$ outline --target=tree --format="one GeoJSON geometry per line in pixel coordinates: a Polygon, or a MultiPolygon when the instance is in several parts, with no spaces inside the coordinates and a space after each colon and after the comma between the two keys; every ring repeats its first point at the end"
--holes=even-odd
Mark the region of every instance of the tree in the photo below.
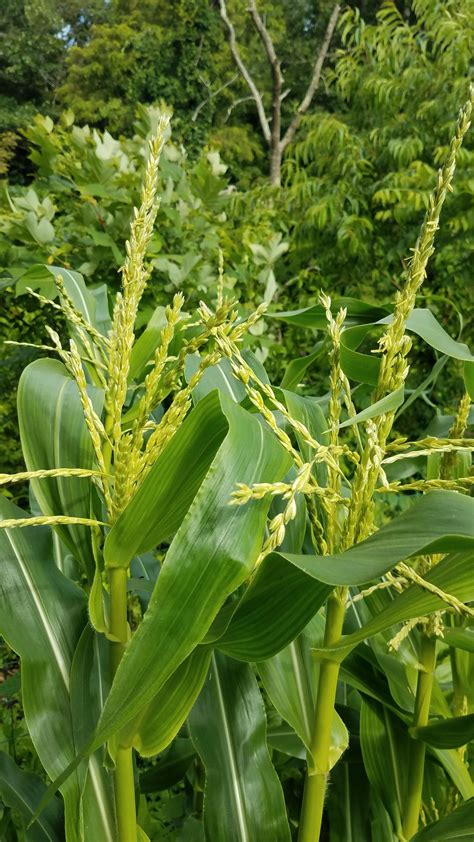
{"type": "Polygon", "coordinates": [[[132,131],[137,103],[150,104],[165,100],[174,110],[174,125],[188,145],[191,141],[195,150],[203,145],[214,114],[214,109],[206,109],[205,120],[193,123],[191,116],[202,97],[203,86],[212,75],[221,39],[219,22],[207,0],[180,0],[174,3],[162,3],[155,0],[139,3],[129,0],[111,4],[106,20],[91,28],[89,39],[83,44],[73,45],[68,54],[66,79],[59,91],[61,102],[74,110],[78,120],[129,135],[132,131]]]}
{"type": "Polygon", "coordinates": [[[262,94],[241,55],[234,27],[228,14],[226,0],[219,0],[220,14],[227,29],[230,50],[234,61],[248,88],[256,106],[261,130],[270,151],[270,178],[273,185],[279,185],[281,180],[281,164],[284,151],[294,138],[303,117],[307,113],[321,80],[321,73],[340,12],[340,6],[336,3],[331,13],[322,42],[317,52],[308,86],[285,131],[282,130],[282,102],[289,92],[283,90],[284,79],[281,61],[276,51],[272,36],[257,8],[255,0],[249,0],[248,12],[261,41],[271,70],[271,119],[267,115],[262,94]]]}
{"type": "Polygon", "coordinates": [[[3,0],[0,27],[0,129],[14,129],[27,123],[33,114],[39,110],[54,111],[56,100],[56,90],[63,77],[68,46],[83,41],[93,21],[98,21],[105,13],[107,6],[106,0],[90,0],[86,5],[79,0],[44,0],[37,2],[30,0],[3,0]]]}
{"type": "MultiPolygon", "coordinates": [[[[469,0],[450,0],[441,7],[432,0],[416,0],[408,21],[393,2],[383,4],[374,23],[367,24],[357,10],[346,10],[340,22],[342,45],[337,54],[334,70],[329,78],[333,110],[307,115],[291,157],[284,165],[283,182],[286,188],[282,203],[292,219],[293,258],[301,268],[317,257],[320,283],[367,295],[386,295],[399,276],[414,239],[438,165],[446,151],[446,139],[456,115],[457,104],[465,97],[469,82],[474,22],[474,7],[469,0]]],[[[455,193],[447,202],[445,224],[431,266],[431,290],[447,293],[461,303],[472,288],[469,265],[472,253],[474,155],[471,136],[459,157],[455,193]]]]}

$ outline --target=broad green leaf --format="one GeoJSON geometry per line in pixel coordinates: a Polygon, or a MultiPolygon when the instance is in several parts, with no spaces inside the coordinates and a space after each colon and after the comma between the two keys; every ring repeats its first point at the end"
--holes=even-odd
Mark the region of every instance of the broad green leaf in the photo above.
{"type": "Polygon", "coordinates": [[[413,837],[412,842],[472,842],[473,837],[474,819],[474,797],[460,804],[450,815],[428,825],[421,830],[413,837]]]}
{"type": "Polygon", "coordinates": [[[206,839],[210,842],[279,842],[289,842],[290,835],[281,785],[271,762],[266,743],[266,721],[263,703],[254,673],[249,665],[242,664],[217,653],[213,656],[210,675],[191,714],[189,722],[192,739],[206,769],[204,816],[206,839]]]}
{"type": "Polygon", "coordinates": [[[87,321],[94,326],[98,327],[96,320],[96,298],[87,287],[81,274],[77,272],[61,267],[44,264],[37,264],[28,268],[26,272],[18,279],[16,286],[17,296],[26,293],[28,287],[38,291],[46,297],[53,300],[59,295],[55,280],[58,275],[62,276],[66,290],[77,310],[81,312],[87,321]]]}
{"type": "MultiPolygon", "coordinates": [[[[23,455],[28,470],[75,467],[97,468],[90,438],[85,422],[76,383],[71,379],[62,363],[52,359],[41,359],[30,364],[21,375],[18,392],[18,414],[23,455]]],[[[43,513],[47,515],[67,514],[87,518],[91,517],[92,497],[92,484],[90,479],[80,479],[75,476],[31,480],[32,488],[43,513]]],[[[91,531],[89,527],[77,525],[56,527],[58,534],[75,558],[82,563],[90,581],[93,577],[95,566],[91,542],[91,531]]],[[[93,387],[89,387],[89,393],[96,410],[100,412],[103,394],[93,387]]]]}
{"type": "MultiPolygon", "coordinates": [[[[217,364],[206,369],[198,384],[193,391],[194,403],[198,402],[211,392],[216,389],[233,399],[237,403],[242,403],[247,395],[244,385],[233,375],[229,359],[223,358],[217,364]]],[[[251,351],[244,350],[241,355],[263,383],[269,383],[269,378],[263,366],[251,351]]],[[[185,369],[185,373],[187,382],[196,373],[201,359],[199,354],[187,355],[185,369]]]]}
{"type": "Polygon", "coordinates": [[[466,800],[474,796],[474,783],[471,777],[469,769],[460,755],[458,750],[454,749],[448,749],[430,748],[431,753],[435,756],[461,794],[462,798],[466,800]]]}
{"type": "Polygon", "coordinates": [[[340,343],[340,353],[341,367],[348,378],[354,381],[371,385],[377,386],[380,368],[380,361],[379,357],[373,354],[362,353],[357,350],[365,338],[378,327],[377,323],[373,324],[357,325],[343,330],[340,343]]]}
{"type": "Polygon", "coordinates": [[[472,401],[474,402],[474,362],[468,362],[466,361],[464,365],[464,378],[466,389],[472,401]]]}
{"type": "MultiPolygon", "coordinates": [[[[353,298],[344,297],[333,299],[332,304],[332,311],[334,315],[341,307],[347,308],[347,314],[345,324],[365,324],[384,317],[388,313],[388,308],[372,305],[353,298]]],[[[325,311],[322,305],[318,304],[304,309],[292,311],[266,313],[267,317],[278,319],[302,327],[309,327],[317,329],[326,329],[327,323],[325,311]]]]}
{"type": "MultiPolygon", "coordinates": [[[[71,667],[70,680],[71,714],[75,743],[79,748],[91,736],[97,724],[110,688],[110,679],[112,672],[110,661],[110,646],[104,635],[97,634],[90,626],[86,626],[77,645],[71,667]]],[[[85,840],[100,836],[101,842],[114,842],[117,835],[112,772],[105,765],[107,759],[105,749],[101,748],[89,758],[81,799],[81,819],[85,840]]]]}
{"type": "Polygon", "coordinates": [[[286,367],[284,375],[280,385],[281,388],[287,390],[294,390],[298,385],[304,376],[309,367],[323,354],[324,348],[324,344],[320,341],[314,351],[306,356],[291,360],[286,367]]]}
{"type": "Polygon", "coordinates": [[[186,719],[201,689],[207,675],[212,652],[205,647],[197,647],[169,678],[157,694],[139,715],[136,722],[132,722],[120,733],[120,744],[125,745],[133,745],[142,756],[149,757],[160,753],[171,743],[186,719]]]}
{"type": "MultiPolygon", "coordinates": [[[[3,804],[15,809],[21,816],[26,826],[30,824],[37,807],[46,790],[46,785],[42,779],[35,774],[20,769],[9,755],[0,750],[0,798],[3,804]]],[[[27,838],[33,842],[60,842],[64,839],[63,808],[60,798],[54,798],[31,826],[27,838]]]]}
{"type": "MultiPolygon", "coordinates": [[[[393,317],[391,315],[372,323],[350,327],[343,332],[341,339],[341,364],[347,376],[352,379],[372,385],[376,385],[381,361],[373,355],[358,352],[357,349],[368,334],[391,322],[393,317]]],[[[406,329],[418,335],[428,344],[436,350],[452,358],[471,363],[474,357],[465,344],[452,339],[428,309],[417,308],[413,310],[406,322],[406,329]]]]}
{"type": "MultiPolygon", "coordinates": [[[[314,722],[317,687],[319,676],[319,666],[312,657],[311,650],[324,635],[324,621],[320,618],[315,618],[291,644],[272,658],[256,665],[264,687],[271,701],[284,720],[292,727],[306,747],[308,754],[308,765],[314,768],[314,762],[311,755],[311,745],[314,722]]],[[[333,768],[349,744],[347,730],[338,713],[334,710],[331,743],[329,751],[329,768],[333,768]]]]}
{"type": "MultiPolygon", "coordinates": [[[[406,324],[407,330],[416,334],[434,349],[452,358],[463,361],[474,362],[474,358],[467,345],[461,342],[454,340],[444,329],[429,309],[423,308],[415,308],[408,317],[406,324]]],[[[391,322],[393,317],[391,316],[380,320],[378,324],[387,324],[391,322]]]]}
{"type": "Polygon", "coordinates": [[[149,361],[153,360],[155,351],[160,344],[162,330],[166,324],[165,307],[159,306],[155,310],[145,329],[136,341],[132,349],[129,374],[129,381],[136,381],[142,378],[145,372],[146,367],[149,361]]]}
{"type": "MultiPolygon", "coordinates": [[[[370,839],[370,831],[368,805],[370,790],[370,785],[361,762],[357,763],[351,763],[342,761],[332,770],[327,795],[327,810],[329,822],[329,842],[363,842],[370,839]]],[[[381,837],[374,837],[374,842],[384,842],[381,837]]]]}
{"type": "Polygon", "coordinates": [[[130,503],[118,518],[107,536],[104,549],[105,563],[110,566],[128,566],[133,556],[147,551],[170,537],[180,525],[206,474],[228,430],[228,423],[220,402],[218,393],[214,391],[192,411],[155,463],[130,503]]]}
{"type": "MultiPolygon", "coordinates": [[[[330,649],[335,654],[339,650],[338,658],[342,657],[357,644],[379,632],[383,631],[398,623],[421,616],[425,616],[445,608],[446,604],[436,595],[417,585],[412,585],[401,593],[396,595],[389,606],[369,621],[359,630],[349,635],[343,636],[339,644],[330,649]]],[[[426,581],[463,602],[469,602],[474,600],[474,583],[472,575],[472,552],[456,553],[447,556],[441,561],[428,573],[423,577],[426,581]]]]}
{"type": "Polygon", "coordinates": [[[284,556],[274,553],[265,558],[240,600],[235,606],[223,634],[213,638],[218,649],[236,659],[252,661],[261,661],[274,655],[290,643],[303,629],[324,603],[333,587],[307,576],[294,565],[287,562],[284,556]]]}
{"type": "Polygon", "coordinates": [[[191,739],[178,737],[157,761],[154,765],[148,768],[140,774],[140,793],[153,793],[170,788],[182,780],[196,756],[196,751],[191,739]]]}
{"type": "Polygon", "coordinates": [[[470,628],[466,628],[446,627],[443,633],[443,640],[451,646],[470,652],[474,653],[474,629],[470,628]]]}
{"type": "Polygon", "coordinates": [[[372,787],[370,787],[369,793],[368,806],[364,805],[366,812],[368,807],[370,819],[371,839],[375,842],[399,842],[399,838],[394,835],[392,821],[377,791],[372,787]]]}
{"type": "Polygon", "coordinates": [[[109,287],[104,283],[88,287],[87,290],[94,299],[95,301],[95,327],[106,336],[111,326],[111,322],[109,306],[109,287]]]}
{"type": "MultiPolygon", "coordinates": [[[[235,402],[240,403],[246,396],[246,391],[244,386],[232,373],[231,365],[229,360],[224,358],[217,364],[208,368],[204,373],[200,381],[193,391],[193,397],[196,404],[216,388],[232,398],[235,402]]],[[[187,383],[198,369],[201,359],[198,353],[193,355],[188,355],[186,359],[185,372],[187,383]]]]}
{"type": "MultiPolygon", "coordinates": [[[[70,703],[70,673],[73,656],[86,619],[86,602],[82,591],[60,573],[53,561],[51,531],[45,527],[26,527],[21,529],[0,529],[0,550],[2,561],[2,587],[0,591],[0,631],[10,647],[21,657],[22,677],[22,700],[29,732],[41,762],[48,775],[53,779],[75,758],[75,746],[70,703]]],[[[65,802],[67,840],[80,840],[79,820],[80,776],[78,770],[61,787],[65,802]]],[[[3,518],[25,517],[25,512],[0,496],[0,513],[3,518]]]]}
{"type": "Polygon", "coordinates": [[[301,634],[288,646],[273,657],[257,664],[257,669],[265,689],[272,703],[280,715],[293,728],[309,751],[311,742],[315,705],[315,666],[305,634],[301,634]]]}
{"type": "Polygon", "coordinates": [[[446,355],[442,355],[435,363],[427,376],[417,387],[412,390],[406,390],[408,396],[397,413],[395,420],[397,420],[409,407],[413,403],[420,397],[433,389],[442,371],[446,365],[449,359],[446,355]]]}
{"type": "Polygon", "coordinates": [[[469,715],[454,717],[438,721],[433,721],[424,727],[412,728],[409,731],[410,735],[415,739],[421,740],[436,748],[444,749],[457,748],[465,745],[474,739],[474,713],[469,715]]]}
{"type": "Polygon", "coordinates": [[[314,578],[332,585],[347,586],[366,584],[384,574],[399,562],[416,555],[446,552],[474,548],[474,499],[451,491],[434,491],[418,499],[411,508],[394,519],[369,538],[343,553],[325,557],[283,554],[289,561],[314,578]]]}
{"type": "Polygon", "coordinates": [[[269,725],[267,731],[267,744],[272,748],[280,752],[306,761],[306,748],[294,730],[288,723],[282,722],[281,725],[269,725]]]}
{"type": "MultiPolygon", "coordinates": [[[[325,445],[329,444],[329,435],[327,431],[327,421],[321,408],[315,400],[310,398],[298,395],[291,391],[281,390],[289,412],[294,419],[303,423],[317,442],[325,445]]],[[[296,436],[300,452],[304,460],[309,461],[313,458],[313,452],[301,435],[297,433],[296,436]]],[[[327,474],[325,464],[317,464],[314,470],[319,484],[325,485],[327,474]]]]}
{"type": "Polygon", "coordinates": [[[341,665],[340,676],[345,683],[358,690],[365,695],[379,702],[386,708],[400,717],[404,714],[391,695],[389,683],[385,675],[381,670],[373,650],[365,645],[359,645],[354,651],[350,652],[341,665]]]}
{"type": "Polygon", "coordinates": [[[395,833],[402,836],[402,820],[407,776],[409,741],[405,726],[383,706],[373,700],[365,700],[362,705],[360,729],[361,746],[365,769],[371,785],[376,789],[392,820],[395,833]]]}
{"type": "Polygon", "coordinates": [[[403,386],[372,404],[367,408],[359,412],[354,416],[339,424],[337,428],[341,429],[355,424],[364,422],[372,418],[395,411],[403,404],[404,398],[404,388],[403,386]]]}

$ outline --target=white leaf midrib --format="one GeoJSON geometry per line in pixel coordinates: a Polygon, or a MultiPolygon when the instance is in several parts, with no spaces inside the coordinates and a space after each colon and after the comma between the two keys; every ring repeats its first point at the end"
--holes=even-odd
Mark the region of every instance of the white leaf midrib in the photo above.
{"type": "Polygon", "coordinates": [[[241,833],[241,842],[251,842],[247,826],[243,795],[240,788],[238,771],[234,755],[234,750],[231,732],[227,717],[222,689],[219,676],[219,672],[215,657],[213,655],[213,670],[216,687],[218,703],[221,714],[225,742],[227,746],[231,771],[231,782],[237,814],[238,825],[241,833]]]}
{"type": "Polygon", "coordinates": [[[5,533],[17,560],[21,571],[27,584],[29,591],[53,654],[67,691],[69,694],[69,668],[59,645],[53,633],[47,611],[42,601],[40,594],[22,557],[17,550],[16,546],[10,535],[10,530],[6,529],[5,533]]]}

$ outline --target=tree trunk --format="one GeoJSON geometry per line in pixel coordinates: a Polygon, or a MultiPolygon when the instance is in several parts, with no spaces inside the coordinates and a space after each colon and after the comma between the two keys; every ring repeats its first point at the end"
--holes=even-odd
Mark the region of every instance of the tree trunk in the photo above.
{"type": "Polygon", "coordinates": [[[272,136],[270,163],[270,178],[272,186],[280,186],[281,182],[281,170],[282,152],[280,142],[280,138],[275,138],[275,143],[272,136]]]}

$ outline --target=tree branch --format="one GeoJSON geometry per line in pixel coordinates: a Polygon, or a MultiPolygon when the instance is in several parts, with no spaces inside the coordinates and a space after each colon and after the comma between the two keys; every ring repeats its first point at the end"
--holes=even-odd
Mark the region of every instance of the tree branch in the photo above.
{"type": "Polygon", "coordinates": [[[219,0],[219,4],[221,17],[227,29],[229,37],[229,45],[234,61],[243,77],[249,89],[256,104],[259,120],[265,140],[269,143],[271,142],[271,132],[269,123],[264,108],[262,97],[251,75],[241,57],[238,48],[234,28],[228,16],[225,0],[219,0]]]}
{"type": "Polygon", "coordinates": [[[224,83],[218,88],[214,92],[208,83],[203,79],[199,77],[200,81],[208,88],[209,94],[202,102],[200,102],[194,111],[191,119],[194,123],[196,121],[199,114],[203,107],[226,88],[230,86],[239,78],[237,73],[230,80],[224,83]]]}
{"type": "Polygon", "coordinates": [[[248,96],[239,98],[232,103],[228,108],[225,116],[223,122],[226,123],[231,115],[233,111],[238,105],[242,103],[250,100],[254,101],[254,97],[250,95],[248,96]]]}
{"type": "Polygon", "coordinates": [[[272,39],[257,9],[255,0],[248,0],[248,10],[266,51],[271,68],[273,82],[272,87],[272,114],[270,146],[271,150],[271,179],[273,184],[278,185],[280,181],[281,155],[281,95],[283,79],[279,58],[276,53],[272,39]]]}
{"type": "Polygon", "coordinates": [[[265,47],[272,69],[277,66],[280,67],[278,58],[275,51],[272,39],[257,9],[255,0],[248,0],[248,10],[253,20],[255,26],[265,47]]]}
{"type": "Polygon", "coordinates": [[[298,107],[295,115],[284,135],[281,145],[283,151],[293,139],[302,119],[309,107],[320,82],[322,69],[329,49],[330,44],[337,22],[341,6],[337,3],[334,7],[325,32],[324,38],[316,58],[312,77],[310,83],[303,99],[298,107]]]}

